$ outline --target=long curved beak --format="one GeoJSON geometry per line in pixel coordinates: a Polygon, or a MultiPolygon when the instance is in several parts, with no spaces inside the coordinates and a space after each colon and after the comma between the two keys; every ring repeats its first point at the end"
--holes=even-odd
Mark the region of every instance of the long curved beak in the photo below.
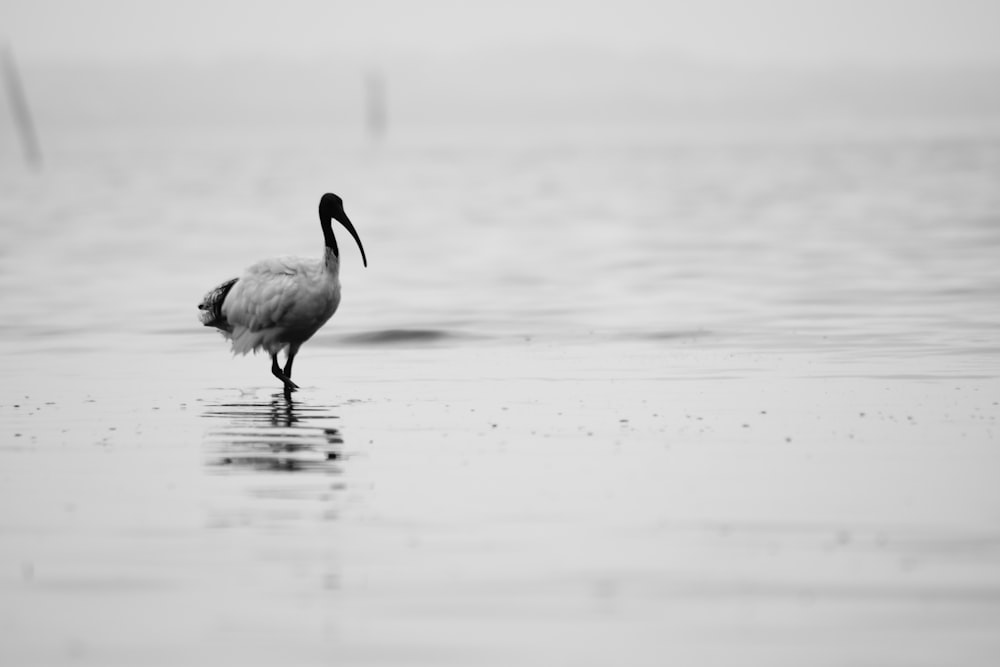
{"type": "Polygon", "coordinates": [[[350,220],[344,212],[338,212],[334,214],[335,219],[343,225],[355,240],[360,250],[364,266],[367,267],[367,262],[365,252],[361,241],[353,225],[350,220]]]}

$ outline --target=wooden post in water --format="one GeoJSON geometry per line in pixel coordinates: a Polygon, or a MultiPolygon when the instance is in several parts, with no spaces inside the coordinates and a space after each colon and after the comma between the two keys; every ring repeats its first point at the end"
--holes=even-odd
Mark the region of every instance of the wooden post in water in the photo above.
{"type": "Polygon", "coordinates": [[[42,155],[30,110],[11,47],[5,42],[0,49],[0,57],[4,82],[17,132],[22,144],[26,162],[33,167],[39,167],[42,162],[42,155]]]}
{"type": "Polygon", "coordinates": [[[386,88],[384,76],[378,69],[371,69],[365,75],[365,101],[366,125],[369,136],[372,140],[380,140],[384,135],[387,128],[386,88]]]}

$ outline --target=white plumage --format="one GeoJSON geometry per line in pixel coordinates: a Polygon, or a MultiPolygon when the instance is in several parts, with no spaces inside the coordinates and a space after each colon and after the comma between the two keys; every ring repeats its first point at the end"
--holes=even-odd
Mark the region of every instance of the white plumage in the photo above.
{"type": "Polygon", "coordinates": [[[332,255],[325,261],[286,257],[263,260],[248,268],[232,289],[222,305],[222,314],[233,327],[232,332],[227,334],[231,340],[234,354],[244,354],[261,349],[274,354],[289,345],[291,339],[307,340],[335,313],[340,301],[340,286],[338,274],[338,259],[332,255]]]}
{"type": "Polygon", "coordinates": [[[367,262],[361,241],[344,210],[342,201],[338,196],[328,193],[320,199],[319,212],[325,243],[323,258],[319,259],[280,257],[263,260],[252,265],[238,278],[226,281],[208,293],[199,306],[203,325],[217,327],[231,343],[234,355],[265,350],[272,358],[272,375],[283,381],[286,393],[298,388],[291,380],[292,363],[301,345],[313,335],[336,312],[341,296],[339,273],[340,260],[338,247],[332,230],[331,219],[335,219],[343,225],[357,242],[365,267],[367,262]],[[277,355],[283,350],[288,351],[284,370],[278,366],[277,355]]]}

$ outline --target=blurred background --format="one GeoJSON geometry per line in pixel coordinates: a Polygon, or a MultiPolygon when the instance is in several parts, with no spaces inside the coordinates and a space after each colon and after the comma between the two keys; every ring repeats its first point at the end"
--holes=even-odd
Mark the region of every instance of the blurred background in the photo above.
{"type": "Polygon", "coordinates": [[[701,3],[625,1],[471,3],[435,0],[417,6],[397,0],[370,2],[233,2],[217,0],[170,3],[101,0],[90,2],[5,2],[3,32],[23,62],[36,115],[48,131],[194,126],[305,125],[352,134],[365,125],[366,77],[375,77],[387,90],[393,130],[522,125],[650,125],[707,120],[791,122],[976,118],[1000,112],[996,74],[1000,65],[1000,8],[987,0],[873,1],[712,0],[701,3]]]}
{"type": "Polygon", "coordinates": [[[345,298],[337,327],[320,335],[358,342],[368,330],[417,329],[437,338],[528,336],[727,340],[745,346],[862,348],[877,353],[993,350],[1000,273],[995,255],[1000,238],[1000,4],[986,0],[869,1],[713,0],[701,3],[624,1],[402,2],[54,1],[6,1],[0,11],[0,38],[6,42],[6,99],[0,117],[1,281],[11,332],[32,344],[71,334],[74,346],[89,346],[87,332],[199,333],[193,309],[203,292],[261,256],[320,253],[315,207],[322,191],[342,195],[368,249],[371,267],[365,272],[346,243],[345,298]]]}

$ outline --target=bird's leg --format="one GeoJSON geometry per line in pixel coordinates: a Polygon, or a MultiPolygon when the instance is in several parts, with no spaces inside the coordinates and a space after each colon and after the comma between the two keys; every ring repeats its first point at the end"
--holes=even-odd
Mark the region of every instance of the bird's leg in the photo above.
{"type": "Polygon", "coordinates": [[[271,355],[272,361],[272,366],[271,370],[273,375],[284,383],[286,394],[293,390],[298,389],[297,385],[291,381],[279,366],[276,353],[271,355]]]}
{"type": "Polygon", "coordinates": [[[292,376],[292,367],[293,361],[298,351],[299,347],[298,345],[291,345],[288,349],[286,363],[284,369],[284,375],[290,380],[292,376]]]}

